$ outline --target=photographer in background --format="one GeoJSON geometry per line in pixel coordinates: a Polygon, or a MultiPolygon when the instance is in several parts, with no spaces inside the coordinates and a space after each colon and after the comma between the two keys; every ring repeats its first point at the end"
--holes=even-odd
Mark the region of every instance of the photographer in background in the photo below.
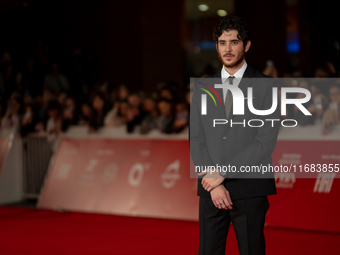
{"type": "Polygon", "coordinates": [[[270,76],[274,78],[278,78],[278,72],[274,65],[273,61],[271,60],[267,60],[266,64],[266,68],[263,70],[263,74],[268,75],[266,76],[270,76]]]}

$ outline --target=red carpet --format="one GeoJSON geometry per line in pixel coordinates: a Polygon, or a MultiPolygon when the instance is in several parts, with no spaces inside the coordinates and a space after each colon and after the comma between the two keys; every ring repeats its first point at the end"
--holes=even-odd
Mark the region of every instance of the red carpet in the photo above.
{"type": "MultiPolygon", "coordinates": [[[[68,212],[59,212],[48,210],[38,210],[26,208],[8,207],[0,207],[0,254],[9,255],[16,254],[21,255],[30,254],[39,255],[60,254],[64,255],[73,254],[91,254],[98,255],[102,254],[141,255],[145,254],[150,255],[157,254],[186,255],[197,254],[198,242],[198,223],[194,222],[171,220],[142,218],[95,214],[68,212]]],[[[340,235],[299,231],[265,228],[267,244],[267,254],[283,255],[304,254],[340,254],[340,235]]],[[[228,238],[228,254],[238,254],[235,236],[233,230],[228,238]]]]}

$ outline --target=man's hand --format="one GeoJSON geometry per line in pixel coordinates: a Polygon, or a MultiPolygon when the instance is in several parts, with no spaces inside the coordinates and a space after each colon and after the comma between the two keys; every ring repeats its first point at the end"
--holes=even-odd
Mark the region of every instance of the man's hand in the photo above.
{"type": "Polygon", "coordinates": [[[233,209],[232,206],[233,203],[232,203],[228,190],[223,186],[225,185],[219,185],[210,192],[212,200],[215,206],[216,207],[220,209],[224,209],[226,210],[233,209]]]}
{"type": "Polygon", "coordinates": [[[225,178],[220,175],[219,172],[214,171],[214,172],[211,171],[207,173],[202,180],[202,182],[201,182],[204,189],[209,192],[213,189],[219,185],[223,182],[225,178]]]}

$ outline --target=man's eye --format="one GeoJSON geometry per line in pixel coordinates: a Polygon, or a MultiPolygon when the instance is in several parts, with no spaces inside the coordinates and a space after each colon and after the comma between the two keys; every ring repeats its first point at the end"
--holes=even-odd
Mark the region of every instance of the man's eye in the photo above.
{"type": "Polygon", "coordinates": [[[221,47],[222,46],[226,44],[224,42],[220,42],[221,47]]]}
{"type": "Polygon", "coordinates": [[[235,41],[231,43],[234,45],[237,45],[238,43],[239,42],[235,41]]]}

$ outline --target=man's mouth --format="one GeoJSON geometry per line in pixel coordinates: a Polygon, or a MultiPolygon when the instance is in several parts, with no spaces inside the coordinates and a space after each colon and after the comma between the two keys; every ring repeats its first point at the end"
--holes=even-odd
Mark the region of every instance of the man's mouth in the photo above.
{"type": "Polygon", "coordinates": [[[235,56],[231,54],[225,54],[224,57],[228,59],[232,58],[233,57],[235,56]]]}

